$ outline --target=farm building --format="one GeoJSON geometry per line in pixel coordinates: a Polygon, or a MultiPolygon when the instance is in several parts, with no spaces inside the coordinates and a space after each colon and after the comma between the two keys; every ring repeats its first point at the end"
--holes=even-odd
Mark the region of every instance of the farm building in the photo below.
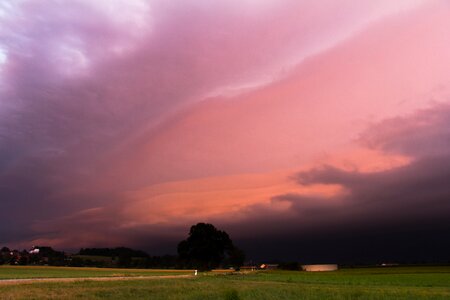
{"type": "Polygon", "coordinates": [[[330,271],[334,271],[338,270],[338,265],[336,264],[317,264],[313,265],[302,265],[302,270],[312,272],[319,272],[330,271]]]}

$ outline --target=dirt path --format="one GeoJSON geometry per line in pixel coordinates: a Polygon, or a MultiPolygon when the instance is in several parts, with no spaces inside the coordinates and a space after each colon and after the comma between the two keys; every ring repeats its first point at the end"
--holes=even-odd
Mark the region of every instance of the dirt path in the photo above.
{"type": "Polygon", "coordinates": [[[88,281],[108,281],[131,280],[144,280],[163,279],[186,278],[193,278],[194,275],[189,274],[187,275],[169,275],[163,276],[165,275],[157,276],[128,276],[106,277],[87,277],[65,278],[37,278],[15,279],[0,279],[0,285],[22,284],[26,284],[42,282],[65,282],[88,281]]]}

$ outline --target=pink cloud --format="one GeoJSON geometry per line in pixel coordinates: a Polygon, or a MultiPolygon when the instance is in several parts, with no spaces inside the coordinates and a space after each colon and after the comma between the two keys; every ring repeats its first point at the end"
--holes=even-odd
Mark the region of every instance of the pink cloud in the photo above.
{"type": "Polygon", "coordinates": [[[137,158],[140,165],[148,164],[162,171],[162,176],[172,178],[229,174],[237,172],[263,172],[275,169],[285,169],[306,164],[321,157],[347,148],[370,123],[388,117],[407,113],[428,105],[433,100],[425,96],[437,87],[448,84],[450,59],[449,44],[442,36],[449,23],[448,12],[432,7],[383,21],[330,50],[315,56],[302,63],[285,78],[258,89],[233,97],[214,98],[199,104],[178,117],[145,142],[145,148],[137,158]],[[417,46],[417,35],[422,37],[421,43],[417,46]]]}

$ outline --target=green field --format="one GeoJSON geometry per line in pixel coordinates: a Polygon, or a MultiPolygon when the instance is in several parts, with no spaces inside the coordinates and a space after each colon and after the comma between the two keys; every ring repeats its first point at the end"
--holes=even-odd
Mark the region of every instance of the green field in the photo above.
{"type": "Polygon", "coordinates": [[[37,278],[50,278],[95,277],[127,276],[152,276],[173,275],[192,274],[194,271],[186,270],[162,270],[140,269],[105,268],[71,267],[57,267],[35,266],[0,266],[0,279],[14,279],[37,278]]]}
{"type": "MultiPolygon", "coordinates": [[[[345,269],[334,272],[320,273],[311,273],[295,271],[278,271],[256,272],[248,274],[220,274],[206,273],[193,278],[137,280],[102,282],[84,281],[65,283],[41,283],[6,285],[0,285],[0,299],[71,299],[75,298],[88,299],[245,299],[429,299],[450,299],[450,267],[398,267],[396,268],[377,268],[345,269]]],[[[21,270],[17,267],[1,267],[0,278],[18,277],[7,273],[17,274],[25,270],[32,269],[28,274],[36,274],[40,273],[40,277],[51,276],[55,277],[58,268],[39,268],[25,267],[21,270]]],[[[77,268],[61,268],[61,273],[68,277],[79,276],[92,276],[96,272],[101,272],[105,270],[77,268]]],[[[113,276],[118,270],[131,275],[154,274],[166,273],[164,271],[132,270],[117,269],[105,271],[104,276],[113,276]]]]}

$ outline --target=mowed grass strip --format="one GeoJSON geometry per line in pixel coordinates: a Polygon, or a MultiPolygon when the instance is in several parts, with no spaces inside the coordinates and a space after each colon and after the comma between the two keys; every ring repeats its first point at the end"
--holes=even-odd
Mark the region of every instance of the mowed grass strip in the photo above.
{"type": "Polygon", "coordinates": [[[450,299],[450,274],[445,267],[439,269],[407,268],[359,269],[345,270],[329,273],[315,273],[280,271],[259,272],[243,275],[214,275],[207,276],[202,274],[194,278],[176,279],[132,280],[125,281],[105,282],[82,281],[69,283],[40,283],[0,286],[0,294],[2,299],[71,299],[75,298],[90,299],[223,299],[231,300],[248,299],[421,299],[450,299]]]}
{"type": "Polygon", "coordinates": [[[163,279],[144,281],[99,282],[87,281],[68,283],[43,283],[0,287],[2,299],[72,299],[76,298],[89,299],[216,299],[236,300],[246,299],[376,299],[450,299],[450,290],[445,288],[417,287],[395,287],[391,286],[379,287],[374,287],[339,285],[310,284],[264,281],[224,280],[225,276],[202,276],[198,278],[186,279],[163,279]]]}
{"type": "Polygon", "coordinates": [[[38,278],[73,278],[96,277],[107,277],[138,276],[154,276],[177,275],[193,274],[193,271],[189,270],[165,270],[143,269],[102,268],[70,267],[58,267],[36,266],[0,266],[0,280],[5,279],[15,279],[38,278]]]}
{"type": "MultiPolygon", "coordinates": [[[[391,267],[369,268],[342,269],[334,272],[309,272],[287,271],[281,271],[259,272],[255,275],[258,281],[300,282],[306,284],[328,284],[347,285],[376,286],[433,287],[446,287],[450,288],[450,266],[439,266],[435,267],[391,267]]],[[[243,277],[243,280],[248,280],[252,277],[243,277]]]]}

